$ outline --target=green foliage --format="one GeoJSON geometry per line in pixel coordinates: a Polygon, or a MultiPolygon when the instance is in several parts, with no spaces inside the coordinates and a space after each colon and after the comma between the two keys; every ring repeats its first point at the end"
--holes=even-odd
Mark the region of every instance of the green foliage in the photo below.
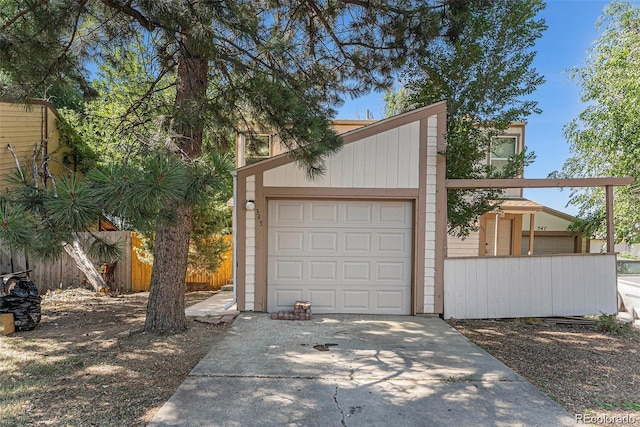
{"type": "MultiPolygon", "coordinates": [[[[564,134],[570,145],[571,155],[557,176],[572,177],[633,176],[637,181],[630,186],[616,188],[614,220],[616,241],[638,242],[640,238],[640,211],[637,207],[640,202],[639,184],[637,179],[640,175],[640,121],[640,105],[637,101],[640,90],[640,8],[625,2],[612,2],[597,23],[601,33],[589,51],[589,58],[584,65],[571,70],[571,76],[581,87],[581,99],[586,105],[585,109],[573,120],[564,127],[564,134]]],[[[588,189],[573,189],[569,202],[580,207],[580,216],[592,220],[587,229],[590,235],[604,235],[606,225],[601,220],[605,207],[605,197],[601,188],[588,189]]]]}
{"type": "Polygon", "coordinates": [[[29,245],[34,231],[35,222],[30,214],[23,206],[10,203],[4,196],[0,200],[0,241],[12,247],[23,247],[29,245]]]}
{"type": "Polygon", "coordinates": [[[608,315],[603,313],[597,317],[596,328],[599,331],[614,335],[626,335],[630,334],[634,332],[633,326],[633,322],[623,322],[618,320],[616,315],[608,315]]]}
{"type": "MultiPolygon", "coordinates": [[[[92,167],[96,166],[99,158],[95,151],[90,148],[72,125],[61,116],[56,121],[56,125],[59,132],[60,143],[66,148],[63,154],[63,165],[75,172],[86,172],[92,167]]],[[[72,114],[71,110],[66,110],[67,114],[72,114]]],[[[64,115],[65,111],[58,111],[64,115]]]]}
{"type": "Polygon", "coordinates": [[[55,194],[45,190],[43,201],[43,211],[48,213],[47,220],[52,228],[56,229],[78,231],[87,229],[90,225],[94,224],[101,213],[99,206],[97,206],[95,197],[84,181],[79,178],[76,174],[64,175],[57,183],[57,187],[55,194]]]}
{"type": "MultiPolygon", "coordinates": [[[[95,126],[79,132],[85,140],[103,144],[100,154],[120,162],[91,177],[107,187],[101,190],[92,186],[109,208],[106,213],[121,212],[126,219],[141,223],[159,213],[159,231],[181,203],[187,206],[183,211],[190,217],[191,202],[199,198],[199,186],[210,179],[192,169],[192,162],[202,156],[204,147],[222,155],[228,148],[228,136],[239,129],[262,127],[278,134],[281,141],[311,177],[323,172],[323,158],[341,148],[338,136],[330,129],[329,121],[344,98],[390,87],[397,71],[411,55],[422,57],[431,50],[433,39],[457,40],[463,32],[466,10],[475,2],[427,0],[379,0],[345,2],[235,1],[149,2],[83,1],[69,0],[35,3],[31,0],[0,0],[0,97],[19,99],[40,95],[57,82],[69,82],[85,91],[92,60],[101,64],[111,84],[98,88],[106,103],[83,110],[88,121],[109,120],[114,126],[95,126]],[[133,188],[144,181],[144,168],[150,168],[149,189],[140,189],[137,211],[132,208],[133,188]],[[184,162],[183,169],[173,169],[173,159],[153,158],[154,153],[184,162]],[[186,175],[186,187],[178,186],[175,173],[186,175]],[[122,207],[108,196],[122,197],[122,207]]],[[[180,330],[184,327],[183,309],[171,317],[159,312],[159,304],[150,304],[146,329],[159,331],[180,330]]],[[[180,280],[175,283],[152,284],[150,302],[180,297],[180,280]]],[[[174,258],[187,259],[183,248],[157,248],[168,255],[156,264],[157,272],[172,273],[174,258]]]]}
{"type": "MultiPolygon", "coordinates": [[[[500,0],[492,2],[472,2],[467,9],[457,10],[454,18],[461,26],[455,38],[431,42],[429,52],[407,64],[404,73],[404,87],[397,93],[387,95],[387,113],[397,113],[446,99],[448,111],[447,126],[447,179],[463,178],[470,179],[515,177],[521,175],[524,167],[534,159],[532,154],[523,153],[512,158],[504,169],[497,171],[488,166],[486,160],[492,138],[504,132],[510,123],[523,120],[532,113],[538,113],[537,103],[528,97],[544,80],[531,66],[535,53],[532,48],[546,27],[536,16],[544,6],[540,0],[515,2],[500,0]]],[[[465,237],[473,228],[474,219],[494,208],[502,193],[495,190],[467,191],[461,190],[448,193],[448,210],[449,232],[465,237]]]]}
{"type": "MultiPolygon", "coordinates": [[[[220,141],[240,124],[258,123],[275,131],[297,160],[307,168],[311,176],[323,171],[322,157],[339,149],[339,139],[329,128],[329,120],[345,96],[355,96],[390,87],[396,70],[405,63],[410,53],[420,57],[432,49],[431,41],[442,37],[455,41],[463,32],[468,2],[402,0],[359,2],[218,2],[196,1],[183,8],[179,3],[130,1],[124,6],[109,2],[79,2],[67,0],[36,6],[29,0],[2,0],[0,4],[0,69],[8,83],[0,92],[0,96],[19,99],[31,96],[43,96],[49,87],[76,88],[88,94],[92,88],[88,85],[89,67],[95,60],[109,85],[95,87],[106,104],[84,113],[110,121],[123,140],[143,146],[150,140],[136,138],[134,128],[177,130],[178,148],[184,148],[191,131],[205,128],[220,141]],[[181,86],[177,80],[200,73],[195,65],[201,59],[207,68],[198,79],[210,82],[204,93],[194,86],[181,86]],[[189,93],[177,98],[176,87],[189,93]]],[[[107,155],[126,156],[136,152],[119,141],[107,155]]],[[[118,142],[114,132],[106,137],[118,142]]]]}

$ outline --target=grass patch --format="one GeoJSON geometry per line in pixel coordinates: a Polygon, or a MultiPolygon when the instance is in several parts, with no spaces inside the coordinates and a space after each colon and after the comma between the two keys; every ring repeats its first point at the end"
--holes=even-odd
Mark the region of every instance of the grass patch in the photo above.
{"type": "Polygon", "coordinates": [[[603,409],[610,410],[620,409],[632,411],[640,411],[640,403],[631,402],[615,403],[608,403],[597,400],[596,402],[598,406],[602,407],[603,409]]]}

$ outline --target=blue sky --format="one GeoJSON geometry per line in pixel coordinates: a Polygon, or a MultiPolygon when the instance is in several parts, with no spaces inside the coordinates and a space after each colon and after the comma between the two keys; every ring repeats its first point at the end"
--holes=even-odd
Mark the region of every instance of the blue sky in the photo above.
{"type": "MultiPolygon", "coordinates": [[[[525,170],[526,178],[545,178],[550,172],[560,169],[569,154],[569,147],[562,135],[563,126],[577,116],[584,107],[580,100],[579,88],[573,81],[569,80],[568,69],[585,63],[588,49],[598,37],[599,33],[596,28],[596,22],[604,7],[610,2],[601,0],[548,0],[546,9],[539,15],[545,19],[548,27],[543,37],[536,44],[537,55],[533,65],[547,80],[533,95],[543,112],[539,115],[528,117],[525,140],[529,150],[536,152],[537,160],[525,170]]],[[[348,101],[339,111],[338,118],[365,119],[367,108],[376,120],[384,116],[383,94],[371,94],[364,97],[348,101]]],[[[525,190],[525,197],[553,208],[572,214],[577,214],[577,206],[566,206],[570,190],[540,189],[525,190]]],[[[640,4],[640,1],[632,1],[633,4],[640,4]]]]}

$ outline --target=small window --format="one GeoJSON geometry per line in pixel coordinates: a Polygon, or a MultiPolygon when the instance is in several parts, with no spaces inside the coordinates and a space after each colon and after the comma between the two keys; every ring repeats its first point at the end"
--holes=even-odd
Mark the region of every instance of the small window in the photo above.
{"type": "Polygon", "coordinates": [[[517,137],[497,137],[493,139],[490,154],[490,164],[494,169],[495,171],[500,172],[507,163],[516,153],[517,141],[517,137]]]}
{"type": "Polygon", "coordinates": [[[245,146],[244,155],[246,160],[246,164],[250,164],[269,158],[270,152],[270,135],[255,135],[249,136],[248,134],[245,138],[245,146]]]}

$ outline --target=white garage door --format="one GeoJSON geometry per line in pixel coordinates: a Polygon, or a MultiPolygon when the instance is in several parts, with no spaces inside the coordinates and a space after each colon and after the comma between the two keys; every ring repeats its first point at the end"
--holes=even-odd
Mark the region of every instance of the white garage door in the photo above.
{"type": "Polygon", "coordinates": [[[411,291],[412,203],[406,202],[319,201],[274,200],[269,202],[268,293],[267,307],[269,312],[292,309],[293,303],[298,300],[310,301],[313,313],[410,314],[411,291]]]}

